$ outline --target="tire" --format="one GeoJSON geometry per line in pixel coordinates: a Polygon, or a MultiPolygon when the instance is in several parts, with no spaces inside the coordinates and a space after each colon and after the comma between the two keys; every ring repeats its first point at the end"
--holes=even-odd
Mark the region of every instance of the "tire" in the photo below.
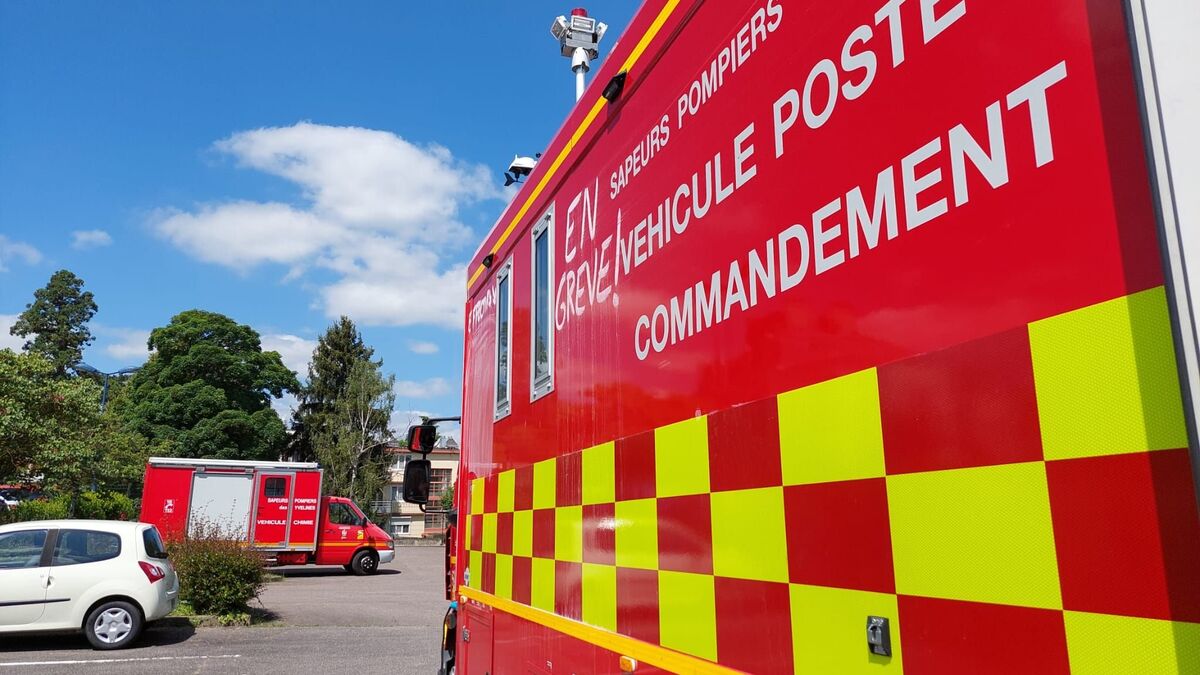
{"type": "Polygon", "coordinates": [[[359,576],[373,575],[378,572],[379,564],[379,558],[377,553],[372,550],[361,550],[355,554],[350,565],[352,573],[359,576]]]}
{"type": "Polygon", "coordinates": [[[141,632],[144,624],[141,612],[138,608],[129,602],[115,600],[104,602],[97,606],[87,615],[83,627],[86,638],[96,650],[109,650],[125,648],[134,642],[141,632]]]}

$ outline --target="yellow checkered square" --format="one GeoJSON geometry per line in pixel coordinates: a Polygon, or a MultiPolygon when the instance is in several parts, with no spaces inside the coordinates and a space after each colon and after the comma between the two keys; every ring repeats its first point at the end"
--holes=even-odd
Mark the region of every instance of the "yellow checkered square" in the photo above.
{"type": "Polygon", "coordinates": [[[1164,288],[1160,287],[1032,323],[1029,332],[1045,458],[1059,459],[1186,447],[1187,441],[1170,324],[1164,288]]]}
{"type": "Polygon", "coordinates": [[[887,483],[897,593],[942,598],[1046,608],[1062,607],[1045,467],[1043,462],[1026,463],[889,476],[887,483]]]}
{"type": "Polygon", "coordinates": [[[615,561],[618,566],[623,567],[646,569],[658,569],[657,522],[657,500],[653,498],[645,499],[616,502],[614,510],[615,519],[615,561]]]}
{"type": "Polygon", "coordinates": [[[660,624],[660,642],[662,646],[712,661],[717,661],[715,594],[715,581],[713,576],[680,572],[658,571],[660,624]]]}
{"type": "Polygon", "coordinates": [[[483,553],[479,551],[469,551],[468,570],[470,574],[467,585],[472,588],[478,589],[482,587],[483,564],[483,553]]]}
{"type": "Polygon", "coordinates": [[[477,478],[470,481],[470,513],[473,515],[483,514],[485,510],[485,478],[477,478]]]}
{"type": "Polygon", "coordinates": [[[873,368],[781,394],[777,398],[783,478],[785,485],[831,482],[883,476],[885,471],[877,374],[873,368]]]}
{"type": "Polygon", "coordinates": [[[616,628],[616,568],[612,566],[584,563],[582,567],[582,620],[586,623],[615,632],[616,628]]]}
{"type": "Polygon", "coordinates": [[[706,493],[710,492],[707,426],[707,417],[701,416],[655,429],[655,474],[657,496],[664,497],[706,493]]]}
{"type": "Polygon", "coordinates": [[[482,552],[495,553],[497,549],[497,514],[484,514],[482,518],[482,552]]]}
{"type": "Polygon", "coordinates": [[[533,464],[534,477],[533,494],[533,509],[555,508],[556,504],[556,459],[552,458],[533,464]]]}
{"type": "Polygon", "coordinates": [[[498,502],[497,507],[498,512],[502,513],[514,511],[514,502],[515,470],[509,470],[499,474],[497,478],[497,498],[498,502]]]}
{"type": "Polygon", "coordinates": [[[615,458],[614,454],[615,446],[612,441],[604,444],[583,450],[581,459],[582,465],[582,504],[589,505],[607,503],[615,501],[615,458]]]}
{"type": "Polygon", "coordinates": [[[718,576],[765,581],[788,582],[787,534],[785,524],[783,487],[745,490],[719,492],[711,494],[712,556],[714,573],[718,576]]]}
{"type": "Polygon", "coordinates": [[[524,510],[513,513],[513,542],[512,553],[516,556],[532,557],[533,511],[524,510]]]}
{"type": "Polygon", "coordinates": [[[900,638],[902,631],[897,621],[898,611],[896,595],[826,587],[791,584],[789,588],[792,631],[794,671],[798,673],[823,673],[845,675],[903,672],[900,638]],[[866,616],[890,617],[892,657],[883,657],[868,653],[864,641],[866,616]]]}
{"type": "Polygon", "coordinates": [[[1071,673],[1077,675],[1194,675],[1200,672],[1200,625],[1196,624],[1068,611],[1064,615],[1071,673]]]}
{"type": "Polygon", "coordinates": [[[551,612],[555,611],[555,561],[547,558],[533,558],[531,565],[531,605],[536,608],[551,612]]]}
{"type": "Polygon", "coordinates": [[[495,558],[495,574],[494,595],[507,599],[512,599],[513,556],[502,554],[497,554],[495,558]]]}
{"type": "Polygon", "coordinates": [[[572,506],[570,507],[560,507],[555,510],[555,559],[567,562],[581,562],[583,545],[582,506],[572,506]]]}

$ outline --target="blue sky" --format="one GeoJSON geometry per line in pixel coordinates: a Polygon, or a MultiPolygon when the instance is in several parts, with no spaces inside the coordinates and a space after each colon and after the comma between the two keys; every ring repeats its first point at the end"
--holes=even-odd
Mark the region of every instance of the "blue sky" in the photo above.
{"type": "MultiPolygon", "coordinates": [[[[541,151],[574,104],[573,76],[548,31],[552,19],[574,5],[544,1],[448,3],[384,2],[47,2],[10,0],[0,4],[0,348],[20,344],[6,329],[53,271],[66,267],[82,277],[100,304],[86,361],[105,370],[143,362],[147,332],[184,309],[219,311],[256,328],[301,374],[314,339],[338,313],[351,315],[398,381],[397,409],[452,413],[460,409],[463,265],[510,197],[500,176],[514,154],[541,151]]],[[[607,0],[588,9],[610,25],[610,47],[638,7],[634,0],[607,0]]]]}

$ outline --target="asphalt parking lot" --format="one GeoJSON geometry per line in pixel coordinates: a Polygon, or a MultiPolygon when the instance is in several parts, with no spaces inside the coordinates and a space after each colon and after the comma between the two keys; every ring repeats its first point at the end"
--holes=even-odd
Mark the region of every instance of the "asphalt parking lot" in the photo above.
{"type": "Polygon", "coordinates": [[[113,652],[93,651],[82,636],[0,636],[0,673],[69,674],[104,673],[256,673],[271,672],[384,674],[436,674],[438,641],[446,602],[443,598],[443,552],[440,547],[398,548],[396,560],[371,577],[353,577],[339,568],[279,568],[286,580],[269,584],[261,597],[262,606],[278,616],[278,620],[262,626],[227,628],[195,628],[177,625],[151,627],[132,648],[113,652]]]}

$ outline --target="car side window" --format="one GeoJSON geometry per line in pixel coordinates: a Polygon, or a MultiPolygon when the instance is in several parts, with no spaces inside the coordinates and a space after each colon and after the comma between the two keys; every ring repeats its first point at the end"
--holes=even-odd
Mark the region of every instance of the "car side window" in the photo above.
{"type": "Polygon", "coordinates": [[[341,503],[331,503],[329,507],[329,518],[332,523],[340,525],[352,525],[357,524],[357,519],[349,507],[341,503]]]}
{"type": "Polygon", "coordinates": [[[48,530],[43,529],[4,533],[0,535],[0,570],[35,568],[40,566],[48,530]]]}
{"type": "Polygon", "coordinates": [[[52,566],[63,566],[98,562],[118,557],[121,550],[121,543],[119,535],[107,532],[63,529],[59,531],[53,554],[52,566]]]}

